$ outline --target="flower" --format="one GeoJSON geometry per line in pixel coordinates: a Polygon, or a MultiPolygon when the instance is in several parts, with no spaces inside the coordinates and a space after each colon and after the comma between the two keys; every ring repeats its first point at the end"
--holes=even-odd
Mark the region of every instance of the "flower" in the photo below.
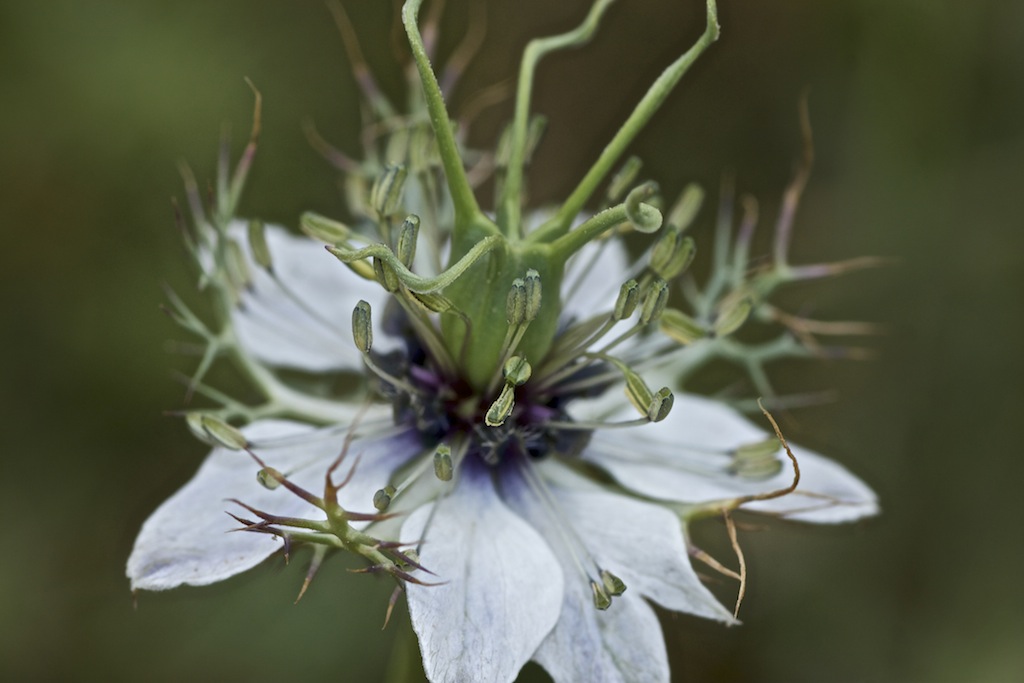
{"type": "Polygon", "coordinates": [[[688,273],[695,243],[686,233],[701,204],[702,192],[691,186],[663,216],[656,185],[635,182],[639,163],[630,160],[610,183],[603,208],[590,215],[582,211],[622,151],[698,55],[718,36],[714,1],[701,39],[659,78],[572,196],[555,211],[522,213],[523,170],[537,135],[528,120],[531,73],[543,54],[586,41],[610,2],[599,0],[578,30],[530,44],[524,58],[515,119],[498,154],[460,151],[416,21],[420,0],[408,0],[402,12],[423,97],[408,116],[397,117],[368,77],[363,80],[368,105],[381,119],[360,164],[317,142],[345,171],[359,225],[351,226],[311,213],[302,217],[305,236],[233,217],[257,145],[259,96],[252,140],[233,174],[221,167],[214,206],[203,207],[190,174],[185,177],[194,227],[186,231],[203,287],[213,299],[214,324],[205,323],[171,293],[171,315],[207,344],[190,388],[222,407],[186,413],[188,425],[214,449],[195,477],[153,513],[140,532],[126,569],[134,590],[157,590],[222,581],[299,542],[315,548],[306,586],[330,552],[349,551],[366,559],[368,571],[388,574],[406,596],[427,675],[433,681],[511,681],[526,662],[536,660],[558,681],[668,680],[667,656],[652,603],[727,623],[736,619],[697,578],[691,556],[729,573],[690,541],[687,526],[704,517],[729,516],[736,509],[816,523],[846,522],[877,513],[875,495],[861,481],[833,461],[788,443],[766,409],[767,432],[721,402],[682,392],[680,386],[713,357],[731,360],[748,370],[758,390],[772,398],[763,365],[775,358],[821,354],[815,335],[829,328],[785,313],[768,303],[776,288],[789,282],[840,272],[851,265],[793,266],[787,260],[792,215],[810,164],[804,164],[787,194],[771,263],[751,269],[748,251],[755,221],[750,205],[734,241],[729,220],[721,220],[711,276],[701,289],[688,273]],[[256,405],[245,404],[204,385],[205,370],[222,357],[233,361],[265,399],[256,405]],[[488,171],[496,174],[496,213],[481,212],[472,184],[488,171]],[[630,230],[658,234],[638,263],[632,263],[620,235],[630,230]],[[773,342],[750,343],[738,334],[746,326],[773,322],[788,328],[773,342]],[[337,372],[366,378],[355,395],[331,390],[337,372]],[[653,391],[643,376],[661,377],[669,385],[653,391]],[[683,293],[688,310],[669,304],[683,293]]]}

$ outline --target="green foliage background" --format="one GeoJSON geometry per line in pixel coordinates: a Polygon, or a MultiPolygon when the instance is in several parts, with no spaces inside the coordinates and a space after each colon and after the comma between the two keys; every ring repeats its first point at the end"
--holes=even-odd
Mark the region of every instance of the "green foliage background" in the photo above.
{"type": "MultiPolygon", "coordinates": [[[[681,615],[664,619],[676,679],[703,681],[1007,681],[1024,679],[1021,520],[1024,471],[1019,424],[1024,409],[1022,184],[1024,166],[1024,3],[1007,0],[721,1],[723,35],[636,144],[649,174],[670,191],[695,178],[714,190],[723,170],[735,171],[739,189],[757,196],[769,221],[800,149],[795,106],[808,85],[819,159],[798,221],[796,255],[810,261],[870,254],[894,257],[895,265],[791,293],[823,316],[874,320],[888,325],[874,361],[801,364],[778,368],[779,387],[790,392],[836,388],[839,401],[797,412],[784,426],[791,438],[835,456],[873,485],[882,497],[884,516],[854,527],[815,528],[770,523],[741,534],[752,574],[741,628],[728,629],[681,615]]],[[[245,206],[251,214],[291,225],[304,208],[344,216],[335,176],[304,141],[299,124],[307,116],[344,149],[354,151],[359,111],[341,43],[320,0],[140,1],[0,2],[0,360],[0,548],[0,678],[7,680],[377,680],[389,660],[396,628],[380,633],[388,585],[329,564],[302,603],[291,605],[306,568],[276,560],[223,585],[141,597],[135,611],[122,568],[138,526],[199,465],[205,450],[161,411],[180,407],[183,392],[171,374],[191,367],[167,347],[184,336],[158,312],[162,284],[189,286],[167,199],[181,193],[176,163],[184,158],[209,179],[221,122],[234,123],[239,147],[249,124],[251,98],[242,77],[251,77],[265,95],[265,134],[245,206]]],[[[621,0],[590,47],[548,60],[539,79],[536,108],[552,117],[530,186],[537,202],[564,196],[649,81],[700,32],[701,2],[621,0]]],[[[451,106],[515,72],[516,56],[529,37],[567,29],[586,11],[582,1],[491,0],[488,41],[451,106]]],[[[399,92],[391,2],[347,2],[369,56],[392,94],[399,92]]],[[[509,100],[482,115],[474,140],[489,144],[511,110],[509,100]]],[[[464,25],[466,0],[451,0],[446,27],[451,42],[464,25]]],[[[720,557],[728,557],[723,530],[712,522],[698,532],[720,557]]],[[[704,211],[697,241],[706,245],[711,212],[704,211]]],[[[730,601],[734,585],[715,588],[730,601]]]]}

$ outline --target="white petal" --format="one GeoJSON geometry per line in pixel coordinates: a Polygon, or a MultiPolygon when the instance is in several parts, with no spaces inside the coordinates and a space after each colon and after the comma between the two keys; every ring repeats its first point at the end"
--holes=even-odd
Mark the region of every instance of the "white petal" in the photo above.
{"type": "Polygon", "coordinates": [[[566,319],[583,320],[599,312],[611,310],[615,303],[621,285],[631,277],[627,271],[628,255],[620,240],[612,239],[597,243],[589,243],[569,260],[565,273],[562,291],[563,301],[562,316],[566,319]]]}
{"type": "MultiPolygon", "coordinates": [[[[266,535],[231,531],[240,525],[224,511],[229,510],[249,519],[253,515],[226,500],[232,497],[270,514],[323,519],[322,513],[281,486],[271,492],[255,480],[259,467],[246,452],[214,449],[192,480],[165,502],[144,523],[126,567],[133,589],[164,590],[183,584],[204,585],[219,581],[253,567],[282,546],[276,539],[266,535]]],[[[316,494],[322,494],[325,470],[339,454],[346,432],[339,429],[312,430],[309,426],[284,421],[270,420],[252,424],[242,430],[264,462],[286,474],[292,481],[316,494]]],[[[386,434],[355,439],[348,458],[334,481],[340,480],[359,454],[362,460],[351,481],[338,495],[343,508],[362,510],[372,509],[372,493],[385,484],[391,471],[412,455],[417,444],[410,433],[386,434]]]]}
{"type": "MultiPolygon", "coordinates": [[[[456,489],[447,497],[412,514],[403,528],[403,540],[424,539],[419,558],[424,566],[437,574],[436,580],[447,582],[436,586],[408,585],[408,603],[414,629],[418,636],[426,674],[432,682],[469,682],[512,681],[557,621],[562,602],[563,584],[561,568],[545,542],[534,529],[509,510],[498,498],[489,473],[463,465],[456,489]]],[[[420,573],[423,580],[432,582],[436,578],[420,573]]]]}
{"type": "MultiPolygon", "coordinates": [[[[250,260],[249,267],[252,277],[252,287],[243,293],[242,306],[234,310],[233,321],[240,343],[255,356],[268,364],[310,371],[357,369],[362,367],[360,354],[353,344],[350,325],[352,310],[360,299],[368,301],[379,319],[389,295],[382,288],[357,276],[313,240],[292,235],[280,227],[266,226],[266,238],[273,262],[273,269],[279,282],[250,260]]],[[[231,225],[230,234],[243,245],[243,252],[250,258],[246,230],[242,224],[231,225]]],[[[394,342],[384,334],[375,339],[375,348],[382,350],[394,342]]]]}
{"type": "MultiPolygon", "coordinates": [[[[754,443],[769,435],[727,406],[708,398],[677,394],[671,415],[664,422],[626,430],[601,430],[595,433],[583,456],[607,471],[624,486],[651,497],[688,503],[701,503],[782,489],[791,484],[793,473],[787,463],[776,476],[766,479],[748,479],[729,472],[731,456],[727,453],[740,445],[754,443]]],[[[821,523],[844,522],[875,514],[878,510],[876,496],[863,482],[836,463],[813,452],[791,444],[801,470],[801,482],[796,492],[781,498],[749,504],[744,508],[782,515],[789,519],[821,523]]]]}
{"type": "Polygon", "coordinates": [[[556,683],[583,681],[590,683],[652,683],[669,680],[669,667],[661,628],[653,609],[637,594],[626,593],[614,599],[609,610],[599,611],[594,607],[590,593],[581,581],[567,583],[562,615],[556,627],[537,650],[534,659],[547,670],[556,683]]]}
{"type": "Polygon", "coordinates": [[[735,622],[731,615],[701,582],[690,564],[680,520],[676,514],[660,506],[625,496],[604,491],[556,462],[549,462],[544,467],[545,474],[555,472],[559,481],[549,483],[564,518],[581,538],[598,564],[621,578],[630,592],[639,593],[670,609],[730,623],[735,622]]]}

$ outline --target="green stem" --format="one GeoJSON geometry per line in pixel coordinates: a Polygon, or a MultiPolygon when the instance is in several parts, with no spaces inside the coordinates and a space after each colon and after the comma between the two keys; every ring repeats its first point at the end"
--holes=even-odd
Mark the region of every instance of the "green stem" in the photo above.
{"type": "Polygon", "coordinates": [[[556,215],[535,231],[529,239],[539,241],[549,241],[565,233],[574,219],[629,145],[663,103],[682,77],[702,53],[718,38],[719,30],[715,0],[707,0],[707,19],[705,31],[692,47],[668,67],[654,82],[625,122],[601,154],[596,162],[562,206],[556,215]]]}
{"type": "Polygon", "coordinates": [[[525,49],[520,69],[516,98],[516,107],[511,132],[510,157],[498,207],[498,224],[507,236],[521,235],[520,203],[524,161],[528,132],[528,122],[534,73],[539,62],[546,55],[557,50],[581,45],[588,41],[596,30],[602,15],[614,0],[597,0],[582,23],[571,31],[555,36],[532,40],[525,49]]]}
{"type": "Polygon", "coordinates": [[[417,23],[417,17],[422,0],[406,0],[402,10],[403,22],[423,88],[427,107],[449,189],[455,207],[455,231],[464,230],[482,214],[467,178],[453,133],[452,127],[438,82],[430,64],[417,23]]]}

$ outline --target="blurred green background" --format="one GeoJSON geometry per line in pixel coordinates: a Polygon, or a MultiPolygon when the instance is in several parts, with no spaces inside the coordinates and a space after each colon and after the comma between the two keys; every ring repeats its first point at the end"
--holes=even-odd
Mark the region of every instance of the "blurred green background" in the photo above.
{"type": "MultiPolygon", "coordinates": [[[[742,534],[751,574],[742,627],[730,629],[685,616],[663,615],[676,680],[706,681],[1024,681],[1024,549],[1020,532],[1024,478],[1020,422],[1024,409],[1024,202],[1024,3],[1014,0],[851,0],[846,2],[722,0],[723,36],[634,145],[651,176],[672,192],[694,179],[715,190],[722,171],[735,171],[739,190],[755,195],[770,221],[800,148],[795,106],[809,86],[818,162],[798,220],[795,253],[803,261],[871,254],[895,258],[895,265],[789,293],[824,317],[882,321],[889,333],[867,343],[879,353],[873,361],[793,364],[775,375],[785,390],[836,389],[839,401],[799,411],[785,426],[791,438],[838,458],[878,490],[885,512],[879,519],[840,529],[768,524],[742,534]]],[[[359,110],[341,41],[321,0],[0,2],[0,294],[2,298],[0,410],[4,449],[0,479],[0,678],[7,680],[377,680],[399,629],[379,630],[390,586],[329,563],[302,603],[291,605],[306,567],[273,559],[253,572],[215,587],[141,596],[135,611],[122,567],[145,515],[192,475],[205,453],[164,410],[180,407],[183,391],[171,373],[191,367],[168,344],[186,337],[158,312],[164,281],[185,289],[189,278],[167,200],[181,193],[176,163],[187,158],[202,179],[211,177],[220,124],[234,123],[237,150],[248,127],[252,99],[242,77],[252,78],[265,97],[264,136],[244,210],[292,226],[303,209],[344,216],[335,175],[304,141],[300,123],[311,116],[327,138],[354,152],[359,110]]],[[[702,7],[696,0],[620,0],[590,47],[546,61],[537,85],[536,108],[552,118],[530,187],[537,202],[564,196],[650,80],[700,32],[702,7]]],[[[570,28],[585,13],[585,1],[492,0],[488,40],[451,104],[456,109],[485,87],[515,73],[515,56],[528,38],[570,28]]],[[[392,2],[346,2],[369,57],[392,94],[398,91],[392,2]]],[[[473,140],[490,145],[512,106],[508,100],[482,115],[473,140]]],[[[466,0],[450,0],[445,50],[465,25],[466,0]]],[[[720,524],[697,530],[721,557],[729,556],[720,524]]],[[[728,602],[735,587],[723,582],[715,587],[728,602]]],[[[697,242],[707,244],[708,211],[697,242]]]]}

